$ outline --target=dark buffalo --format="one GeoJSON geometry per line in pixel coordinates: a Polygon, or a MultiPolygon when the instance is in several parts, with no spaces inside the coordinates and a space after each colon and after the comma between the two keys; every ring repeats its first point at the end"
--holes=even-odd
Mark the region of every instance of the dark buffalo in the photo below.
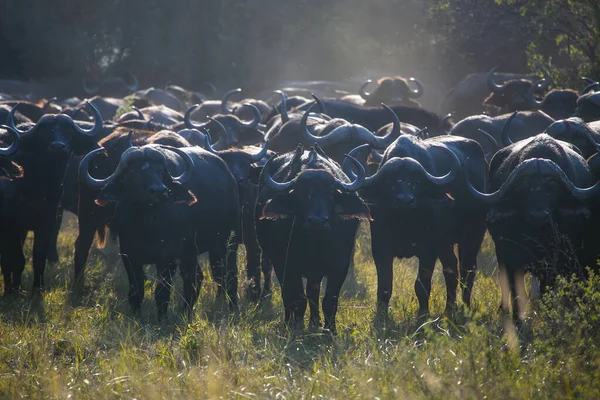
{"type": "Polygon", "coordinates": [[[340,290],[347,274],[353,253],[355,237],[359,219],[369,218],[369,210],[356,193],[365,177],[362,165],[354,160],[359,173],[357,178],[351,183],[339,166],[316,149],[306,152],[299,146],[296,152],[269,159],[263,169],[256,208],[257,237],[264,253],[273,264],[277,278],[281,285],[286,324],[291,322],[302,327],[308,299],[310,310],[310,325],[316,328],[320,322],[318,305],[322,278],[327,275],[327,285],[322,307],[325,319],[324,328],[336,333],[335,319],[340,290]],[[307,279],[305,294],[302,277],[307,279]]]}
{"type": "MultiPolygon", "coordinates": [[[[341,118],[351,123],[360,125],[372,132],[376,132],[383,126],[390,122],[388,111],[380,107],[361,107],[338,100],[327,99],[323,99],[322,102],[326,110],[326,114],[332,118],[341,118]]],[[[413,107],[401,105],[395,105],[390,107],[398,117],[401,122],[410,124],[422,129],[426,127],[431,135],[436,136],[446,133],[450,128],[447,117],[443,118],[434,113],[418,107],[413,107]]],[[[298,107],[298,110],[306,111],[310,106],[310,104],[298,107]]]]}
{"type": "Polygon", "coordinates": [[[596,154],[600,141],[600,135],[581,120],[577,118],[569,118],[571,119],[560,120],[555,122],[547,128],[544,132],[556,139],[573,144],[581,153],[582,156],[586,159],[596,154]]]}
{"type": "MultiPolygon", "coordinates": [[[[477,73],[475,74],[470,74],[452,88],[446,95],[440,109],[442,115],[446,115],[451,113],[456,120],[460,120],[473,115],[481,114],[484,110],[483,103],[489,95],[491,91],[488,86],[489,77],[489,73],[477,73]]],[[[505,83],[514,80],[528,79],[527,80],[538,79],[535,75],[500,73],[493,72],[493,80],[496,84],[505,83]]]]}
{"type": "MultiPolygon", "coordinates": [[[[253,145],[264,141],[264,136],[260,129],[264,127],[260,125],[261,116],[259,110],[253,105],[248,104],[243,107],[250,109],[253,113],[253,119],[249,122],[244,122],[234,115],[229,115],[219,114],[212,117],[208,116],[208,122],[201,124],[197,124],[192,121],[191,117],[198,105],[191,106],[185,113],[184,118],[186,128],[200,130],[207,129],[213,138],[218,138],[219,145],[213,146],[217,149],[221,149],[249,145],[253,145]],[[222,130],[221,126],[225,126],[225,135],[222,130]]],[[[201,143],[192,142],[192,144],[203,146],[204,142],[203,139],[201,143]]]]}
{"type": "MultiPolygon", "coordinates": [[[[98,248],[103,248],[106,243],[108,226],[114,214],[115,209],[113,203],[101,206],[95,202],[100,190],[79,184],[79,166],[83,157],[74,157],[70,163],[65,176],[65,190],[62,200],[62,208],[78,216],[78,235],[75,242],[74,261],[74,280],[79,286],[83,285],[83,272],[95,234],[97,233],[98,248]]],[[[112,134],[99,141],[98,145],[105,149],[107,158],[97,158],[89,162],[88,173],[97,178],[106,176],[116,169],[124,152],[132,146],[142,146],[148,144],[160,144],[175,147],[189,147],[189,143],[178,135],[172,132],[158,132],[139,130],[133,131],[123,128],[117,128],[112,134]]]]}
{"type": "Polygon", "coordinates": [[[230,305],[235,306],[237,302],[237,275],[235,253],[228,250],[231,234],[237,230],[238,220],[238,196],[236,183],[224,162],[218,157],[198,147],[179,148],[157,145],[147,145],[140,147],[131,147],[124,152],[114,173],[105,179],[92,178],[88,172],[88,162],[105,149],[98,149],[88,154],[81,162],[80,174],[86,186],[101,190],[95,201],[100,205],[115,203],[115,213],[111,221],[111,230],[119,237],[121,254],[129,279],[129,301],[134,312],[139,312],[143,300],[145,276],[143,264],[156,264],[158,280],[155,291],[155,298],[160,319],[166,316],[170,295],[171,282],[175,269],[179,267],[184,286],[183,296],[189,317],[198,297],[202,278],[201,270],[198,265],[197,255],[208,251],[211,265],[215,277],[220,284],[220,292],[226,291],[230,305]]]}
{"type": "Polygon", "coordinates": [[[177,111],[163,105],[159,105],[155,106],[152,106],[139,109],[136,106],[132,111],[122,114],[117,121],[117,123],[125,122],[125,121],[138,119],[145,120],[151,120],[155,123],[165,126],[172,126],[183,122],[183,115],[177,111]]]}
{"type": "Polygon", "coordinates": [[[506,113],[523,110],[536,109],[535,94],[545,92],[548,88],[550,84],[550,79],[545,70],[544,72],[545,78],[534,82],[527,79],[514,79],[502,84],[497,84],[494,79],[494,72],[496,67],[487,74],[487,82],[488,88],[491,93],[483,103],[485,105],[493,106],[499,109],[501,113],[506,113]]]}
{"type": "Polygon", "coordinates": [[[512,295],[513,319],[518,322],[522,319],[524,310],[524,272],[529,271],[541,280],[541,291],[552,285],[557,274],[569,276],[574,272],[580,272],[576,265],[578,256],[582,256],[582,248],[586,223],[591,211],[584,201],[598,192],[600,184],[593,185],[594,181],[586,162],[569,144],[555,139],[546,134],[541,134],[518,142],[499,151],[491,161],[489,172],[489,194],[469,184],[472,194],[487,206],[487,225],[494,243],[502,280],[502,307],[508,312],[509,296],[512,295]]]}
{"type": "Polygon", "coordinates": [[[518,140],[533,136],[544,131],[549,126],[555,121],[552,118],[542,112],[536,111],[523,111],[509,114],[492,117],[485,115],[479,115],[468,117],[458,122],[449,132],[450,135],[463,137],[475,140],[480,143],[484,150],[487,159],[490,159],[493,154],[502,147],[504,147],[502,134],[504,127],[508,127],[507,134],[518,140]],[[512,124],[507,125],[507,122],[513,114],[512,124]]]}
{"type": "Polygon", "coordinates": [[[315,143],[321,148],[326,151],[330,158],[341,164],[344,161],[345,155],[353,149],[363,144],[368,144],[374,149],[386,149],[401,133],[401,124],[397,116],[391,108],[385,105],[381,106],[388,111],[388,117],[392,124],[391,129],[386,132],[385,136],[377,136],[362,126],[343,121],[333,120],[324,125],[318,126],[312,126],[312,134],[307,125],[307,121],[312,105],[304,114],[300,122],[300,129],[303,135],[301,143],[308,145],[315,143]],[[335,123],[335,129],[330,127],[332,123],[335,123]],[[329,131],[325,135],[324,131],[329,131]]]}
{"type": "Polygon", "coordinates": [[[600,92],[591,92],[584,95],[580,96],[577,102],[577,106],[575,112],[573,116],[583,119],[586,122],[590,122],[600,120],[600,92]]]}
{"type": "Polygon", "coordinates": [[[383,103],[390,104],[402,104],[408,106],[420,107],[419,103],[413,100],[422,96],[424,89],[422,82],[412,77],[408,80],[399,76],[393,77],[384,77],[378,80],[376,89],[371,93],[366,93],[366,87],[372,83],[372,80],[367,80],[361,87],[359,91],[359,97],[353,95],[341,97],[341,100],[349,102],[353,104],[375,107],[383,103]],[[411,89],[409,84],[414,84],[417,88],[411,89]]]}
{"type": "MultiPolygon", "coordinates": [[[[415,288],[419,304],[419,315],[428,315],[432,276],[437,258],[441,261],[447,289],[446,313],[452,314],[456,306],[456,293],[459,276],[465,305],[470,306],[471,294],[477,266],[476,259],[485,231],[485,208],[472,197],[465,186],[464,173],[470,172],[478,188],[484,189],[486,180],[486,164],[483,152],[478,143],[468,139],[446,136],[424,140],[411,135],[401,135],[386,151],[376,173],[367,179],[359,193],[370,208],[372,217],[371,226],[372,251],[378,274],[377,308],[379,313],[386,314],[392,293],[393,261],[394,257],[407,258],[415,256],[419,258],[419,268],[415,288]],[[454,244],[458,244],[458,258],[460,273],[454,251],[454,244]]],[[[352,172],[346,164],[344,169],[351,176],[352,172]]]]}
{"type": "Polygon", "coordinates": [[[18,106],[14,107],[8,118],[8,125],[19,132],[21,138],[19,148],[12,159],[23,168],[24,175],[22,179],[0,182],[3,205],[1,216],[3,229],[1,233],[0,250],[6,293],[18,291],[21,284],[21,277],[25,264],[23,252],[23,241],[28,231],[34,231],[33,260],[33,290],[43,290],[43,276],[45,268],[46,257],[57,218],[57,211],[63,191],[62,187],[67,165],[72,154],[84,154],[98,146],[94,136],[102,130],[102,120],[98,111],[89,103],[95,117],[95,125],[87,131],[78,125],[68,115],[54,114],[44,115],[35,125],[25,130],[19,130],[15,127],[13,117],[18,106]]]}
{"type": "MultiPolygon", "coordinates": [[[[246,147],[240,149],[234,148],[221,151],[213,149],[210,139],[210,134],[204,129],[205,139],[205,148],[225,161],[238,185],[240,212],[240,229],[238,233],[242,236],[233,242],[238,243],[243,243],[246,250],[246,266],[248,282],[248,294],[251,301],[256,301],[261,297],[265,297],[271,295],[271,287],[272,265],[265,258],[261,259],[261,253],[256,236],[254,213],[254,206],[257,199],[258,189],[255,184],[264,165],[262,161],[268,154],[268,140],[262,148],[246,147]],[[264,276],[264,286],[261,293],[261,268],[264,276]]],[[[237,252],[237,245],[234,245],[232,250],[237,252]]]]}

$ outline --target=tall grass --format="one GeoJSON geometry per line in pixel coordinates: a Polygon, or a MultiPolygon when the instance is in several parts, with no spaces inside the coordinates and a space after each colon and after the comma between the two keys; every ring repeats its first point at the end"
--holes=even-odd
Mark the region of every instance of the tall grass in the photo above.
{"type": "MultiPolygon", "coordinates": [[[[47,268],[46,281],[48,289],[41,302],[24,297],[0,299],[0,398],[205,398],[462,398],[600,398],[600,307],[600,279],[594,276],[590,282],[563,283],[542,305],[533,305],[516,343],[507,339],[499,311],[500,293],[493,263],[493,246],[487,238],[480,259],[484,264],[477,276],[472,308],[451,321],[440,316],[444,308],[445,288],[439,267],[434,278],[431,303],[431,320],[416,320],[417,303],[413,288],[416,273],[414,260],[395,263],[394,292],[388,320],[375,319],[376,273],[370,254],[367,229],[360,233],[355,258],[355,281],[347,283],[338,316],[338,336],[308,331],[286,331],[278,287],[271,300],[258,305],[242,302],[242,313],[231,316],[224,302],[215,300],[215,284],[206,278],[192,323],[188,323],[175,313],[182,282],[176,281],[168,320],[158,324],[149,281],[141,317],[132,317],[127,302],[127,280],[121,264],[107,263],[103,255],[94,251],[86,269],[87,282],[81,299],[70,298],[68,290],[73,256],[74,224],[68,221],[60,238],[61,263],[47,268]]],[[[27,289],[31,284],[29,266],[24,279],[27,289]]],[[[148,267],[148,275],[152,277],[154,269],[148,267]]]]}

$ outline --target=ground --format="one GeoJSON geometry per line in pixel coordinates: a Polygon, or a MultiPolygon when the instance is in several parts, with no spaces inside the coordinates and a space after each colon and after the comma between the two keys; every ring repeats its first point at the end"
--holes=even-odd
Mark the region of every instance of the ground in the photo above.
{"type": "MultiPolygon", "coordinates": [[[[481,267],[476,280],[472,311],[463,311],[452,321],[440,316],[445,306],[445,287],[440,269],[436,271],[431,302],[431,320],[416,319],[417,303],[413,287],[416,273],[414,260],[396,261],[393,298],[388,319],[375,319],[376,273],[370,253],[368,229],[361,229],[355,256],[355,279],[347,283],[338,316],[338,335],[334,337],[322,332],[287,331],[283,323],[283,312],[278,285],[271,300],[255,305],[242,301],[240,314],[231,316],[223,302],[215,300],[216,287],[207,274],[192,323],[185,322],[175,311],[182,283],[176,280],[168,321],[158,324],[152,295],[153,283],[149,281],[141,318],[132,315],[127,304],[127,279],[121,265],[94,251],[88,266],[83,298],[77,301],[69,295],[76,221],[69,217],[60,238],[61,263],[47,268],[44,299],[32,301],[27,296],[0,299],[0,398],[171,398],[396,398],[600,398],[600,353],[598,349],[600,296],[593,288],[598,282],[581,284],[590,290],[584,302],[576,299],[564,306],[565,296],[530,306],[529,318],[516,335],[499,312],[500,294],[491,240],[486,239],[480,257],[481,267]]],[[[28,265],[24,279],[26,290],[31,288],[31,238],[27,244],[28,265]]],[[[148,275],[152,277],[154,268],[148,266],[148,275]]]]}

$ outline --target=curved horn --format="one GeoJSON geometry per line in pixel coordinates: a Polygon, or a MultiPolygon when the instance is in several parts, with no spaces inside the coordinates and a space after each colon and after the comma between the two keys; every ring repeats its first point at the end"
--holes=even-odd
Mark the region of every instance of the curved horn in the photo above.
{"type": "Polygon", "coordinates": [[[341,190],[349,192],[357,191],[361,188],[365,181],[365,174],[366,176],[365,170],[363,166],[360,162],[350,155],[346,154],[345,157],[349,159],[354,165],[358,173],[355,178],[351,183],[345,183],[341,181],[337,178],[335,178],[336,183],[341,190]]]}
{"type": "Polygon", "coordinates": [[[281,97],[280,108],[279,112],[281,116],[282,123],[287,123],[290,119],[288,114],[287,105],[287,96],[284,91],[279,90],[277,90],[273,93],[279,94],[281,97]]]}
{"type": "Polygon", "coordinates": [[[187,109],[184,115],[184,122],[187,128],[190,129],[200,129],[205,125],[199,124],[195,124],[191,119],[191,113],[201,105],[197,104],[194,104],[187,109]]]}
{"type": "Polygon", "coordinates": [[[10,128],[14,130],[22,136],[26,135],[34,131],[37,127],[39,123],[39,120],[34,126],[29,129],[25,131],[20,130],[15,126],[14,117],[15,114],[18,107],[21,103],[17,103],[11,110],[8,115],[7,120],[7,124],[10,128]]]}
{"type": "Polygon", "coordinates": [[[356,180],[356,175],[353,170],[352,165],[350,165],[350,161],[352,161],[352,159],[356,159],[358,154],[362,151],[370,148],[370,144],[364,144],[355,148],[349,152],[346,156],[342,165],[342,169],[345,174],[352,180],[356,180]]]}
{"type": "Polygon", "coordinates": [[[374,139],[370,141],[373,143],[373,147],[378,148],[387,148],[394,140],[400,136],[401,132],[401,124],[397,114],[388,106],[382,103],[382,107],[387,110],[390,115],[392,119],[393,125],[392,130],[386,135],[382,137],[377,136],[370,132],[373,138],[374,139]]]}
{"type": "Polygon", "coordinates": [[[107,152],[105,148],[101,147],[92,151],[83,157],[79,166],[79,177],[88,187],[96,189],[101,189],[115,177],[118,171],[122,169],[122,162],[120,162],[116,170],[109,176],[103,179],[97,179],[92,177],[89,173],[89,163],[92,158],[94,158],[97,154],[102,153],[106,157],[108,156],[107,152]]]}
{"type": "Polygon", "coordinates": [[[544,92],[549,88],[551,81],[550,75],[546,69],[540,66],[540,70],[541,69],[544,76],[544,78],[535,82],[534,86],[536,92],[544,92]]]}
{"type": "Polygon", "coordinates": [[[509,129],[512,122],[519,112],[515,111],[507,120],[504,125],[502,132],[502,138],[503,144],[505,147],[509,146],[513,144],[513,142],[510,138],[509,133],[509,129]]]}
{"type": "Polygon", "coordinates": [[[132,109],[134,111],[137,113],[140,120],[145,120],[145,116],[143,114],[137,107],[133,106],[132,109]]]}
{"type": "Polygon", "coordinates": [[[190,178],[192,174],[192,171],[194,167],[194,162],[190,155],[181,149],[176,147],[164,145],[160,145],[160,147],[171,151],[175,153],[180,156],[183,160],[185,164],[185,168],[183,173],[176,177],[171,176],[174,181],[183,184],[187,182],[190,178]]]}
{"type": "Polygon", "coordinates": [[[582,77],[581,79],[588,85],[597,83],[597,81],[588,77],[582,77]]]}
{"type": "Polygon", "coordinates": [[[210,152],[218,156],[221,156],[221,152],[213,148],[213,147],[211,143],[212,139],[210,134],[206,128],[201,128],[200,130],[204,135],[205,145],[205,149],[210,152]]]}
{"type": "Polygon", "coordinates": [[[562,182],[567,186],[574,197],[581,198],[588,198],[596,194],[600,188],[600,181],[588,188],[579,188],[572,183],[561,168],[554,162],[548,159],[536,158],[532,158],[524,161],[515,168],[497,191],[488,194],[481,192],[474,188],[471,182],[467,171],[466,176],[467,186],[471,193],[477,198],[489,204],[494,203],[502,199],[512,184],[521,173],[527,169],[534,169],[539,172],[542,167],[548,168],[558,175],[562,182]]]}
{"type": "Polygon", "coordinates": [[[221,101],[221,109],[223,114],[229,114],[234,113],[232,109],[228,107],[228,103],[229,99],[233,94],[242,92],[242,88],[236,88],[225,93],[221,101]]]}
{"type": "Polygon", "coordinates": [[[128,132],[127,139],[127,144],[128,144],[127,148],[135,147],[134,146],[132,140],[133,130],[131,130],[128,132]]]}
{"type": "Polygon", "coordinates": [[[262,171],[261,178],[261,182],[267,187],[277,192],[281,192],[286,190],[290,188],[293,184],[295,182],[295,178],[290,181],[283,183],[276,182],[272,177],[270,171],[270,165],[274,158],[278,156],[276,154],[269,158],[269,159],[265,164],[262,171]]]}
{"type": "Polygon", "coordinates": [[[413,77],[412,77],[408,79],[410,83],[414,83],[416,85],[416,89],[410,91],[409,97],[414,98],[418,98],[422,96],[424,92],[424,87],[423,83],[419,80],[413,77]]]}
{"type": "Polygon", "coordinates": [[[244,128],[251,129],[255,129],[258,125],[260,122],[262,117],[259,109],[255,106],[251,104],[247,103],[246,103],[242,105],[244,106],[242,107],[249,107],[252,111],[254,115],[254,117],[252,121],[248,123],[246,123],[240,122],[240,123],[244,128]]]}
{"type": "Polygon", "coordinates": [[[478,129],[478,132],[484,135],[489,142],[493,145],[496,150],[500,149],[501,148],[499,144],[495,138],[489,133],[482,129],[478,129]]]}
{"type": "Polygon", "coordinates": [[[58,100],[58,98],[56,97],[52,97],[52,98],[47,100],[44,105],[41,111],[43,113],[41,114],[46,114],[48,109],[50,105],[58,100]]]}
{"type": "Polygon", "coordinates": [[[447,124],[451,124],[449,122],[452,117],[452,113],[449,113],[443,117],[440,121],[440,125],[439,128],[440,132],[443,132],[448,135],[450,134],[450,130],[446,129],[447,124]]]}
{"type": "Polygon", "coordinates": [[[494,80],[494,73],[498,67],[496,66],[489,71],[486,78],[487,85],[489,89],[490,90],[495,93],[500,91],[504,89],[505,86],[496,84],[494,80]]]}
{"type": "Polygon", "coordinates": [[[547,82],[546,79],[541,79],[532,84],[528,91],[526,95],[530,99],[531,103],[534,108],[542,108],[543,104],[543,101],[539,101],[535,96],[535,92],[539,91],[540,89],[544,84],[544,82],[547,82]]]}
{"type": "Polygon", "coordinates": [[[366,87],[370,84],[372,83],[372,81],[371,79],[367,79],[361,86],[359,90],[359,94],[364,100],[368,100],[370,94],[365,92],[366,87]]]}
{"type": "Polygon", "coordinates": [[[129,74],[131,79],[132,83],[128,85],[126,85],[127,90],[131,93],[132,93],[138,90],[139,84],[139,82],[136,75],[130,72],[129,74]]]}
{"type": "Polygon", "coordinates": [[[81,81],[82,87],[85,93],[90,96],[96,94],[100,89],[100,85],[94,88],[91,88],[89,87],[87,78],[83,77],[81,81]]]}
{"type": "Polygon", "coordinates": [[[4,125],[0,125],[0,129],[1,128],[5,129],[8,132],[13,135],[13,141],[11,145],[9,147],[5,148],[0,148],[0,156],[9,156],[16,152],[17,148],[18,149],[20,138],[19,132],[11,127],[4,125]]]}
{"type": "Polygon", "coordinates": [[[312,109],[317,103],[312,103],[309,107],[305,112],[302,117],[300,121],[300,130],[302,134],[305,141],[310,144],[315,143],[322,147],[325,147],[332,144],[337,143],[342,140],[346,136],[348,135],[348,125],[343,125],[334,129],[328,134],[325,136],[315,136],[308,130],[307,125],[307,121],[312,109]]]}
{"type": "Polygon", "coordinates": [[[269,143],[269,139],[267,139],[264,143],[261,149],[258,153],[252,155],[251,159],[253,164],[261,160],[267,155],[269,143]]]}
{"type": "Polygon", "coordinates": [[[325,105],[320,98],[313,93],[311,93],[311,97],[315,100],[316,104],[318,104],[320,108],[320,113],[322,114],[326,114],[326,110],[325,105]]]}
{"type": "Polygon", "coordinates": [[[600,82],[595,82],[585,87],[581,93],[581,95],[584,95],[593,91],[597,90],[600,86],[600,82]]]}
{"type": "Polygon", "coordinates": [[[72,118],[67,116],[70,120],[74,129],[79,133],[86,136],[91,137],[95,136],[97,134],[101,131],[103,127],[103,123],[101,115],[97,109],[93,104],[86,100],[85,102],[92,110],[94,118],[94,125],[91,129],[86,130],[80,127],[72,118]]]}
{"type": "Polygon", "coordinates": [[[461,166],[461,162],[452,150],[445,146],[437,145],[432,147],[438,148],[446,153],[452,159],[452,165],[449,172],[444,175],[438,177],[431,174],[426,170],[420,162],[413,158],[409,157],[394,157],[386,161],[373,176],[366,178],[366,184],[370,184],[376,181],[381,173],[381,171],[393,168],[399,163],[408,165],[421,171],[422,174],[431,182],[436,185],[444,185],[453,181],[459,173],[461,166]]]}

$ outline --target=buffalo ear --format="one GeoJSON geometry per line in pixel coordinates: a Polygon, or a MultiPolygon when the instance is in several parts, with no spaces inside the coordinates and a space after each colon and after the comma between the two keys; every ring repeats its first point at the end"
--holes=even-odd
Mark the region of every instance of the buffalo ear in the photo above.
{"type": "Polygon", "coordinates": [[[122,186],[119,179],[114,179],[109,182],[100,192],[95,201],[96,204],[100,206],[105,206],[109,203],[118,201],[120,197],[119,194],[122,193],[122,186]]]}
{"type": "Polygon", "coordinates": [[[268,200],[263,207],[261,213],[259,220],[273,220],[290,218],[297,213],[296,209],[293,205],[292,201],[288,195],[281,194],[275,195],[272,199],[268,200]]]}
{"type": "Polygon", "coordinates": [[[263,166],[259,166],[255,164],[251,164],[253,165],[250,165],[249,174],[249,179],[252,184],[256,186],[258,186],[260,181],[260,175],[263,169],[263,166]]]}
{"type": "Polygon", "coordinates": [[[167,183],[167,187],[170,191],[171,198],[174,202],[179,203],[185,203],[188,205],[192,205],[196,203],[197,199],[193,192],[187,189],[181,184],[172,180],[171,182],[167,183]]]}
{"type": "Polygon", "coordinates": [[[336,193],[334,201],[334,210],[336,218],[343,219],[363,219],[372,220],[370,213],[369,207],[364,203],[360,197],[354,193],[336,193]]]}

